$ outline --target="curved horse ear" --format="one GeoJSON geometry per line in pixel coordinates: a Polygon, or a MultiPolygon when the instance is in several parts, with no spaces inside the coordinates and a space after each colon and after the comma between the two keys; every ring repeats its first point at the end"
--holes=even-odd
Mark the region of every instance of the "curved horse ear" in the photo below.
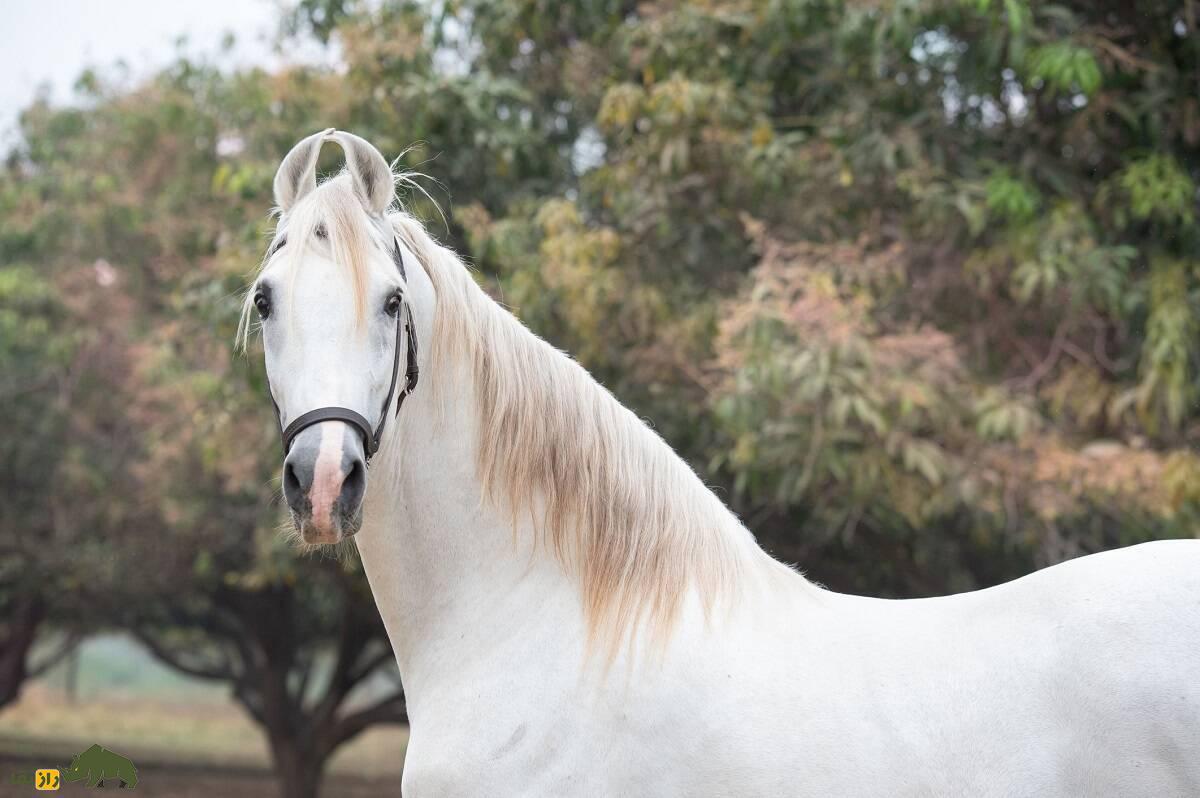
{"type": "Polygon", "coordinates": [[[395,199],[395,179],[389,165],[380,152],[371,144],[359,136],[347,132],[337,131],[328,136],[339,143],[345,152],[347,166],[353,177],[356,188],[369,213],[376,215],[383,214],[395,199]]]}
{"type": "Polygon", "coordinates": [[[273,186],[275,201],[283,213],[287,213],[304,196],[316,187],[316,167],[322,143],[327,140],[334,129],[330,128],[308,136],[295,145],[283,160],[275,176],[273,186]]]}

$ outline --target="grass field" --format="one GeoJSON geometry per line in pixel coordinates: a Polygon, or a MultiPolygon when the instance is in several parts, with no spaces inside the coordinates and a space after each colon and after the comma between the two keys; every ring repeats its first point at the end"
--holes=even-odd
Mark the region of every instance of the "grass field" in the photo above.
{"type": "MultiPolygon", "coordinates": [[[[265,741],[257,728],[221,688],[181,677],[159,666],[131,641],[115,636],[88,641],[80,655],[77,701],[70,702],[63,688],[65,670],[59,669],[28,685],[18,702],[0,711],[0,796],[39,795],[31,786],[14,785],[12,775],[62,764],[95,742],[131,758],[139,769],[137,795],[169,798],[269,796],[276,792],[265,741]]],[[[380,727],[370,730],[337,752],[327,772],[325,795],[349,797],[398,795],[407,728],[380,727]]],[[[60,794],[91,792],[80,784],[66,785],[60,794]]]]}

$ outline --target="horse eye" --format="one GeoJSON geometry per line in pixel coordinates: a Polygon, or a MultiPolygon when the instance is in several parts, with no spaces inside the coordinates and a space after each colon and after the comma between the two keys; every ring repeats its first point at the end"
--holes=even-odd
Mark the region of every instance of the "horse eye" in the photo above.
{"type": "Polygon", "coordinates": [[[395,316],[399,311],[401,303],[401,298],[399,294],[392,294],[388,299],[385,305],[385,312],[390,316],[395,316]]]}
{"type": "Polygon", "coordinates": [[[254,298],[254,304],[257,309],[261,319],[265,320],[270,314],[271,307],[269,299],[263,293],[257,293],[254,298]]]}

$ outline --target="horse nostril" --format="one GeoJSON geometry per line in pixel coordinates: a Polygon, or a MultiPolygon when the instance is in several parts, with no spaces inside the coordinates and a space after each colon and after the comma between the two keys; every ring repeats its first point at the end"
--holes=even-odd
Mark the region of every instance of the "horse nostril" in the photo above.
{"type": "Polygon", "coordinates": [[[339,497],[340,502],[343,508],[352,512],[358,508],[364,496],[366,483],[366,473],[365,466],[362,460],[356,458],[352,463],[348,472],[344,478],[339,497]]]}
{"type": "Polygon", "coordinates": [[[307,495],[311,487],[312,475],[312,469],[298,466],[295,460],[289,458],[284,464],[283,485],[284,497],[290,507],[297,510],[301,504],[307,500],[307,495]],[[303,478],[307,475],[308,479],[303,478]]]}

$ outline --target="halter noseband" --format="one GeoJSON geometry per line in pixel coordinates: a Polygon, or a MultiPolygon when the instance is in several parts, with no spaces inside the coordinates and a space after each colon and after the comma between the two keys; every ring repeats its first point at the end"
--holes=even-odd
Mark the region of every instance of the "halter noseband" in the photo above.
{"type": "MultiPolygon", "coordinates": [[[[348,408],[334,406],[318,408],[301,414],[283,428],[279,408],[272,395],[272,401],[280,429],[285,458],[295,438],[305,429],[323,421],[336,420],[349,424],[359,432],[363,440],[366,460],[377,452],[389,417],[388,411],[394,397],[396,401],[395,415],[398,415],[405,399],[416,387],[419,379],[418,346],[410,305],[405,298],[397,314],[393,366],[389,389],[382,406],[378,425],[373,430],[369,421],[359,413],[348,408]],[[396,388],[399,376],[401,342],[406,333],[407,337],[405,384],[397,396],[396,388]]],[[[407,286],[407,275],[398,238],[394,243],[393,258],[407,286]]]]}

